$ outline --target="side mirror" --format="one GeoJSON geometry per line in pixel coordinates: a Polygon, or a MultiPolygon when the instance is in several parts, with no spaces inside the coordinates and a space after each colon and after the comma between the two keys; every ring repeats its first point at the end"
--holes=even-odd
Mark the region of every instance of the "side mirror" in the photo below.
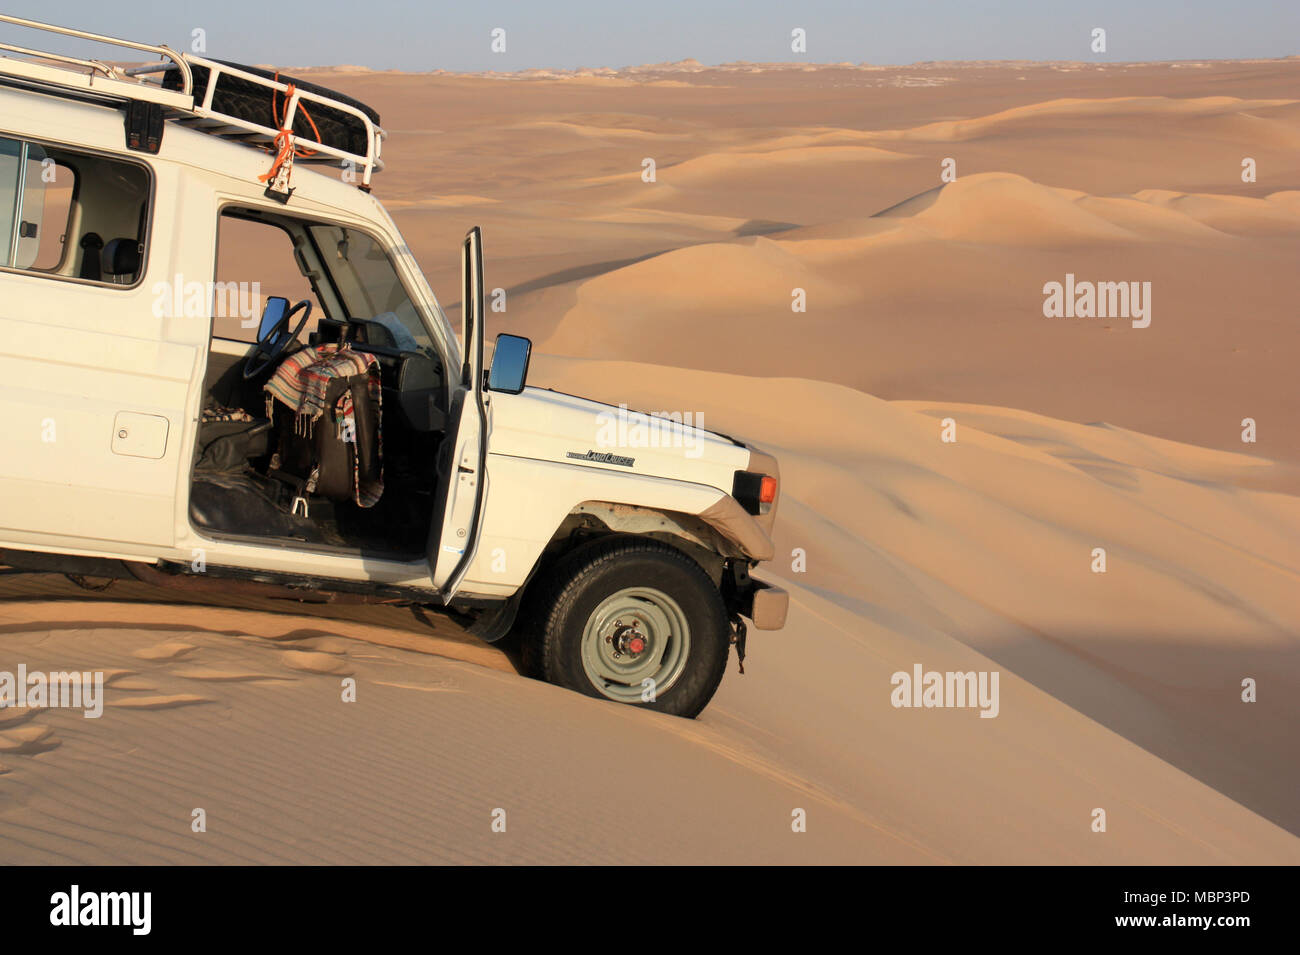
{"type": "Polygon", "coordinates": [[[256,341],[269,345],[274,345],[274,341],[268,341],[268,337],[284,319],[289,310],[290,304],[287,299],[279,296],[270,296],[266,299],[258,330],[256,341]]]}
{"type": "Polygon", "coordinates": [[[492,363],[489,374],[488,388],[493,391],[519,395],[525,387],[531,352],[531,342],[528,338],[507,334],[499,334],[496,339],[492,363]]]}

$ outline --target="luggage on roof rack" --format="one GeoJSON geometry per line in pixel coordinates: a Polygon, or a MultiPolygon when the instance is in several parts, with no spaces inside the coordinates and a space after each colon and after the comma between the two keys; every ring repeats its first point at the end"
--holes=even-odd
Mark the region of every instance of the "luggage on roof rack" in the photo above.
{"type": "Polygon", "coordinates": [[[112,103],[124,108],[127,147],[155,153],[161,144],[164,119],[174,120],[204,132],[269,151],[275,156],[268,193],[285,202],[291,193],[286,183],[294,160],[351,164],[358,174],[360,188],[369,189],[373,172],[382,170],[381,149],[386,135],[373,108],[321,86],[262,69],[177,52],[165,46],[141,43],[0,14],[0,22],[159,56],[159,62],[123,66],[0,42],[0,49],[29,59],[0,56],[0,82],[72,97],[112,103]]]}
{"type": "MultiPolygon", "coordinates": [[[[285,95],[264,81],[291,86],[360,112],[363,117],[319,101],[301,105],[293,119],[293,133],[298,139],[331,146],[352,154],[365,155],[368,150],[365,117],[376,127],[381,123],[378,113],[364,104],[324,87],[276,72],[226,61],[211,61],[227,69],[214,71],[197,58],[189,57],[193,80],[193,95],[196,101],[209,103],[211,111],[265,126],[278,126],[285,109],[285,95]],[[209,101],[207,95],[208,85],[216,75],[215,91],[209,101]]],[[[178,68],[166,68],[162,85],[166,89],[181,90],[184,79],[178,68]]]]}

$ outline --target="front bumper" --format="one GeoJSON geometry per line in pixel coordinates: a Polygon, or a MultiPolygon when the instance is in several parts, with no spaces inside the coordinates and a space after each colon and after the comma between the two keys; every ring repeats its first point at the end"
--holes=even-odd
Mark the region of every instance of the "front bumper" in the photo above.
{"type": "Polygon", "coordinates": [[[752,621],[757,630],[778,630],[784,627],[788,613],[789,595],[784,589],[755,578],[751,578],[754,586],[747,599],[747,606],[741,608],[741,613],[752,621]]]}

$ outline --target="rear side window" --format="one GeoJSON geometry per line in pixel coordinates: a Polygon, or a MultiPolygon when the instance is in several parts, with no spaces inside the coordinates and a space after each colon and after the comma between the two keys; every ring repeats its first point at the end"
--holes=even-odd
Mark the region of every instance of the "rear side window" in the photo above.
{"type": "Polygon", "coordinates": [[[147,171],[139,164],[0,136],[0,267],[112,285],[134,285],[143,272],[150,182],[147,171]]]}

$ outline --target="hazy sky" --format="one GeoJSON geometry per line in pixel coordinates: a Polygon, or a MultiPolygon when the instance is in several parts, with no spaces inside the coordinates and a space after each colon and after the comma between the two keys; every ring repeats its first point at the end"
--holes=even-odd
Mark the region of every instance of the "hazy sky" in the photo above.
{"type": "MultiPolygon", "coordinates": [[[[622,66],[694,57],[707,64],[734,60],[899,63],[945,59],[1077,59],[1128,60],[1272,57],[1300,54],[1300,0],[936,0],[642,0],[465,0],[418,3],[407,0],[211,0],[149,4],[82,0],[2,0],[5,13],[187,49],[193,29],[205,29],[208,55],[244,62],[289,65],[359,64],[375,68],[477,70],[513,70],[537,67],[622,66]],[[794,27],[806,29],[808,53],[792,54],[789,38],[794,27]],[[1107,30],[1107,53],[1097,55],[1089,49],[1094,26],[1107,30]],[[506,29],[506,52],[491,52],[491,30],[506,29]]],[[[31,44],[37,34],[0,24],[0,40],[31,44]]]]}

